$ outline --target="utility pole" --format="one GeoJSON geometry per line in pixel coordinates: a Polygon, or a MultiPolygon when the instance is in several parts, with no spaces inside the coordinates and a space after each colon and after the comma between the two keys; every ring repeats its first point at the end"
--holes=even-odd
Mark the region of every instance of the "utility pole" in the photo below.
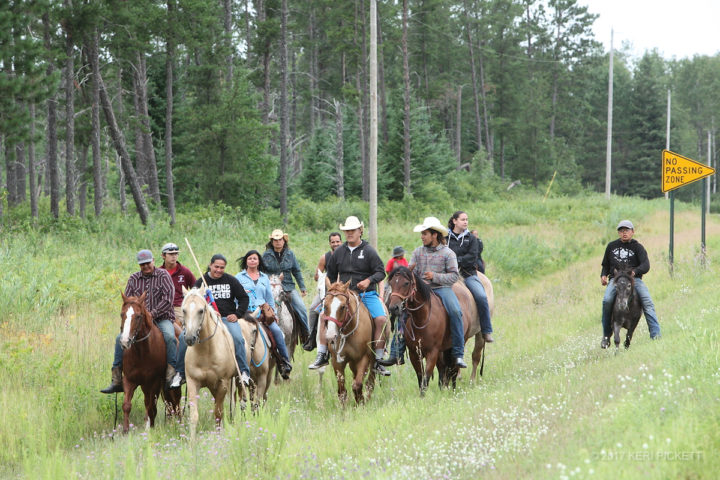
{"type": "Polygon", "coordinates": [[[376,0],[370,0],[370,14],[369,18],[370,26],[370,61],[369,70],[370,86],[369,90],[370,96],[370,120],[369,143],[369,214],[370,244],[377,249],[378,245],[377,218],[377,161],[378,139],[377,82],[377,11],[376,0]]]}
{"type": "Polygon", "coordinates": [[[606,157],[606,171],[605,194],[606,199],[610,199],[611,191],[611,166],[612,162],[611,158],[612,140],[612,126],[613,94],[613,39],[614,33],[611,28],[611,37],[609,57],[609,73],[608,96],[608,109],[607,132],[606,157]]]}

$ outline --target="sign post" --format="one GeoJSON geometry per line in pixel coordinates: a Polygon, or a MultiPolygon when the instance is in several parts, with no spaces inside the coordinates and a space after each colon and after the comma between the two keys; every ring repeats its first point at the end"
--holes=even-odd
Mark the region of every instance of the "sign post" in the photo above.
{"type": "MultiPolygon", "coordinates": [[[[715,169],[673,152],[666,149],[662,150],[662,192],[670,192],[670,226],[669,259],[670,269],[671,275],[673,270],[674,248],[674,190],[686,185],[714,174],[715,169]]],[[[705,245],[705,194],[703,190],[701,249],[703,257],[702,261],[704,265],[705,245]]]]}

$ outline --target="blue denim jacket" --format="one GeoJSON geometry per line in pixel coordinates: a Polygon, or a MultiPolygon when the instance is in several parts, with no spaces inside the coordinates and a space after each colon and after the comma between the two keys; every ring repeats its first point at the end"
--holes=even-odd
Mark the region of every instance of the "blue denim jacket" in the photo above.
{"type": "Polygon", "coordinates": [[[256,284],[244,270],[239,273],[236,276],[247,293],[250,299],[248,307],[248,311],[254,311],[264,303],[268,303],[273,309],[277,313],[271,287],[270,285],[268,276],[264,273],[260,272],[260,275],[256,284]]]}

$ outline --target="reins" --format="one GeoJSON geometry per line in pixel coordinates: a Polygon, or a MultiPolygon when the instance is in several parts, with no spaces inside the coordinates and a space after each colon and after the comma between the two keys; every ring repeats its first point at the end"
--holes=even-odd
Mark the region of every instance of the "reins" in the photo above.
{"type": "Polygon", "coordinates": [[[345,317],[342,322],[341,322],[334,318],[326,315],[323,317],[327,320],[333,321],[338,327],[338,334],[340,338],[339,347],[336,342],[336,354],[340,355],[346,343],[348,337],[354,334],[359,326],[359,303],[360,301],[355,293],[351,293],[355,300],[355,325],[353,329],[345,334],[342,329],[349,324],[352,319],[352,315],[350,307],[349,294],[344,292],[329,290],[326,294],[325,298],[332,295],[333,297],[340,296],[346,298],[346,308],[345,317]]]}
{"type": "Polygon", "coordinates": [[[414,312],[419,311],[428,303],[429,307],[426,324],[422,325],[418,325],[415,320],[412,314],[408,315],[405,321],[405,326],[404,330],[414,342],[415,338],[414,329],[421,330],[427,328],[430,323],[430,317],[432,309],[432,302],[430,298],[426,299],[416,307],[411,307],[408,303],[408,299],[417,303],[416,292],[417,294],[417,287],[415,277],[411,273],[411,287],[410,292],[406,295],[394,292],[391,293],[391,297],[394,296],[401,298],[401,308],[409,312],[414,312]],[[407,328],[408,319],[410,321],[411,328],[407,328]]]}

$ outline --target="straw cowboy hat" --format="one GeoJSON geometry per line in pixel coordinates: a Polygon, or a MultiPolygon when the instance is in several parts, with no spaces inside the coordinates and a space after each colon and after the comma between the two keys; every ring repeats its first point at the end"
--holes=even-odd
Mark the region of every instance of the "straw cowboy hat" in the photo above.
{"type": "Polygon", "coordinates": [[[347,217],[344,225],[339,225],[339,229],[345,231],[352,230],[365,227],[364,225],[355,215],[347,217]]]}
{"type": "Polygon", "coordinates": [[[289,239],[289,236],[280,229],[274,229],[269,236],[270,239],[278,240],[283,238],[286,243],[289,239]]]}
{"type": "Polygon", "coordinates": [[[421,224],[414,227],[413,232],[421,232],[425,230],[431,229],[441,233],[443,235],[447,235],[448,231],[446,227],[435,217],[426,217],[421,224]]]}

